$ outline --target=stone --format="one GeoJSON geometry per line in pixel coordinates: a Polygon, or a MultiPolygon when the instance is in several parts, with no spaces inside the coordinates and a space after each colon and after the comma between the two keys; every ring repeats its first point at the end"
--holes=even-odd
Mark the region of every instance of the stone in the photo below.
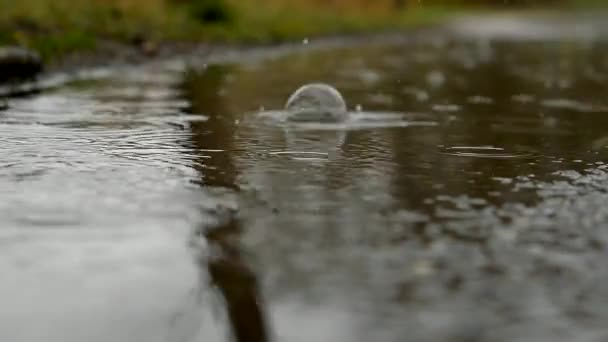
{"type": "Polygon", "coordinates": [[[22,47],[12,46],[0,46],[0,83],[28,80],[35,78],[43,69],[42,57],[36,52],[22,47]]]}

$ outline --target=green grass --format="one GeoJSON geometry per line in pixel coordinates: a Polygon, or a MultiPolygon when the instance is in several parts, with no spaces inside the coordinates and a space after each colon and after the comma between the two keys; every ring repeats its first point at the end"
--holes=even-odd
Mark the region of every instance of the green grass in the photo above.
{"type": "MultiPolygon", "coordinates": [[[[325,2],[313,0],[17,0],[0,0],[0,44],[15,44],[27,46],[39,51],[45,59],[53,59],[73,51],[96,49],[102,39],[130,44],[146,41],[156,42],[173,41],[271,42],[299,39],[331,34],[365,32],[409,27],[431,23],[461,12],[463,7],[446,6],[430,0],[420,2],[412,0],[405,0],[403,9],[395,9],[393,0],[334,0],[330,8],[325,2]]],[[[578,7],[604,3],[604,0],[569,0],[578,7]]]]}
{"type": "Polygon", "coordinates": [[[389,10],[375,10],[371,13],[362,9],[356,0],[339,8],[329,8],[303,0],[289,1],[271,0],[133,0],[0,0],[0,44],[15,44],[27,46],[39,51],[45,59],[53,59],[73,51],[94,49],[102,39],[126,43],[175,41],[271,42],[331,34],[381,30],[430,22],[447,13],[437,7],[424,7],[399,11],[389,10]]]}

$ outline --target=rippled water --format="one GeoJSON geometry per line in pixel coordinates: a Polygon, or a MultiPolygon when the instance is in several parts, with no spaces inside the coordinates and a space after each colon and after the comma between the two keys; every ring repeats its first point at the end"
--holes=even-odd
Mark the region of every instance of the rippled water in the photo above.
{"type": "Polygon", "coordinates": [[[179,63],[159,63],[98,73],[37,93],[9,99],[9,109],[0,112],[0,217],[0,269],[3,275],[0,285],[0,338],[13,341],[338,341],[602,341],[608,339],[605,255],[608,238],[608,164],[607,37],[598,22],[586,17],[578,21],[534,22],[484,19],[477,29],[468,24],[404,37],[324,49],[298,50],[291,54],[243,55],[239,63],[212,64],[184,70],[179,63]],[[290,93],[305,82],[328,82],[342,91],[354,118],[343,124],[287,124],[276,117],[290,93]]]}

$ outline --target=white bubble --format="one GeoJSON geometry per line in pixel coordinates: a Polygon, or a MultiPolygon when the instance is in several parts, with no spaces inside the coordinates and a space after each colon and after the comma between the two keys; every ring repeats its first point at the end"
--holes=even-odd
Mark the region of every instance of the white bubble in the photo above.
{"type": "Polygon", "coordinates": [[[442,86],[445,82],[445,77],[444,75],[441,71],[435,70],[428,73],[426,79],[430,86],[434,88],[438,88],[442,86]]]}

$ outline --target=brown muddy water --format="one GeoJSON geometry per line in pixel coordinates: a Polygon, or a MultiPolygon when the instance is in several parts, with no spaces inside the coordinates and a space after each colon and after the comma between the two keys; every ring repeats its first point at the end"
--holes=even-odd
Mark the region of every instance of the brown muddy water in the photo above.
{"type": "Polygon", "coordinates": [[[366,40],[340,47],[295,49],[292,53],[238,58],[239,63],[197,63],[195,68],[180,60],[97,72],[42,92],[8,99],[9,109],[0,112],[0,301],[0,340],[16,342],[221,341],[608,341],[607,245],[608,241],[608,36],[601,16],[564,20],[487,19],[396,39],[366,40]],[[356,119],[340,124],[287,124],[276,118],[290,93],[305,82],[323,81],[340,89],[356,119]]]}

